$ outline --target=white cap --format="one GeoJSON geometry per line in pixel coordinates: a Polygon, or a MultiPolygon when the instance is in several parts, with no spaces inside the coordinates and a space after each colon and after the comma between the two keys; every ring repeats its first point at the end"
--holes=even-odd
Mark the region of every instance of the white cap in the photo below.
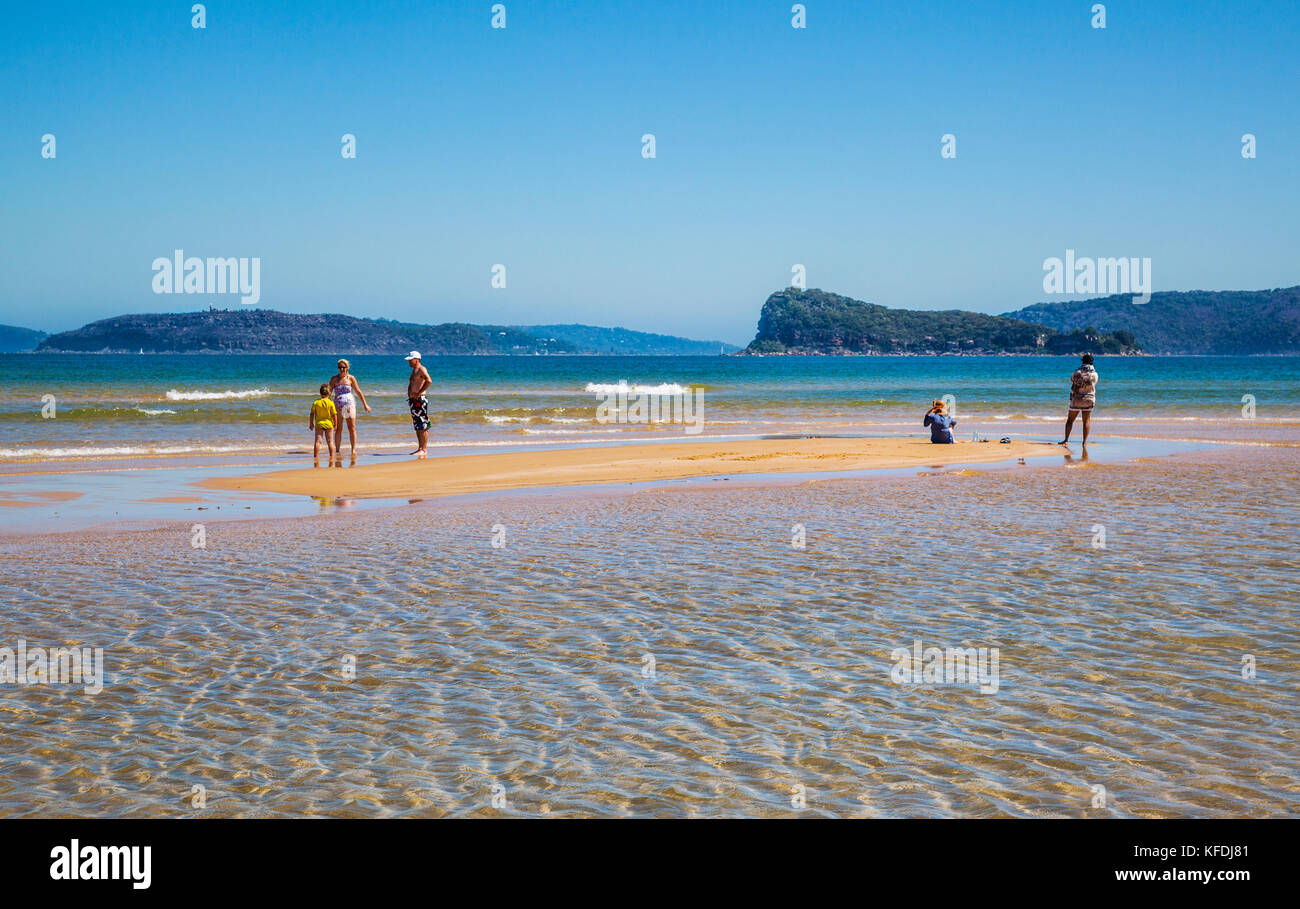
{"type": "Polygon", "coordinates": [[[408,361],[421,359],[421,355],[419,351],[413,349],[405,359],[408,361]]]}

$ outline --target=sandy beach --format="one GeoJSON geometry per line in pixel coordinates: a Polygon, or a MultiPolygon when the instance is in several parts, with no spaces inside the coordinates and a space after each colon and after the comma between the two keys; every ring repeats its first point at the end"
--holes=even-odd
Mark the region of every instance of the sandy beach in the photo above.
{"type": "Polygon", "coordinates": [[[1061,447],[1041,442],[1014,441],[1010,444],[961,442],[951,445],[935,445],[924,439],[894,438],[864,439],[808,438],[649,444],[444,457],[335,470],[314,468],[284,470],[241,477],[211,478],[198,484],[209,488],[355,498],[434,497],[512,489],[667,480],[724,475],[832,472],[949,465],[1061,454],[1061,447]]]}

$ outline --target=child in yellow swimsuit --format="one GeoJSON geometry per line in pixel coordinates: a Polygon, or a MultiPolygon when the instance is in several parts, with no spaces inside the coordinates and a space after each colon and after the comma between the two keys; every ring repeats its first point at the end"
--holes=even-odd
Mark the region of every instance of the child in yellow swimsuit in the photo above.
{"type": "Polygon", "coordinates": [[[313,455],[318,459],[322,438],[326,443],[330,459],[334,460],[335,450],[333,431],[338,418],[336,404],[330,399],[330,390],[328,384],[322,384],[319,390],[320,398],[313,402],[310,413],[309,424],[315,433],[313,455]]]}

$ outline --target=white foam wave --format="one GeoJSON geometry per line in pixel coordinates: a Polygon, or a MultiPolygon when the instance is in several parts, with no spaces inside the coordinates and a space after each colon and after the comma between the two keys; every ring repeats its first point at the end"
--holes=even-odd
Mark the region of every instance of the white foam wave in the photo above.
{"type": "Polygon", "coordinates": [[[158,409],[142,408],[136,407],[135,410],[140,413],[151,416],[158,415],[163,415],[176,414],[177,411],[169,409],[158,409]]]}
{"type": "Polygon", "coordinates": [[[166,399],[170,401],[202,401],[232,399],[241,399],[267,397],[273,394],[269,389],[262,388],[237,391],[229,390],[222,392],[184,391],[173,389],[166,392],[166,399]]]}
{"type": "Polygon", "coordinates": [[[678,383],[663,383],[656,385],[635,385],[629,386],[626,380],[620,380],[617,384],[599,383],[587,383],[584,390],[589,393],[606,395],[615,394],[644,394],[673,395],[685,393],[687,389],[678,383]]]}
{"type": "Polygon", "coordinates": [[[484,420],[490,423],[500,425],[516,423],[525,424],[535,422],[552,425],[581,425],[593,423],[594,418],[569,418],[540,416],[530,417],[484,415],[484,420]]]}

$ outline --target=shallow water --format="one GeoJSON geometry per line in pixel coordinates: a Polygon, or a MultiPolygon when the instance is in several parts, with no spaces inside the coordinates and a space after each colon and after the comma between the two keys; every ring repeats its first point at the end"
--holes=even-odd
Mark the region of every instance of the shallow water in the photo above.
{"type": "MultiPolygon", "coordinates": [[[[694,438],[792,432],[920,433],[922,416],[933,398],[953,394],[962,436],[1060,433],[1074,357],[435,357],[426,362],[434,384],[429,393],[432,448],[540,446],[560,441],[600,442],[619,439],[694,438]],[[704,415],[698,436],[686,436],[684,423],[599,422],[597,388],[622,382],[647,388],[699,388],[704,415]]],[[[312,446],[306,417],[317,387],[335,373],[334,358],[284,355],[92,355],[0,354],[6,385],[0,404],[0,463],[134,457],[303,452],[312,446]],[[52,419],[41,418],[47,394],[53,401],[52,419]]],[[[1109,433],[1149,434],[1158,423],[1164,431],[1195,438],[1221,438],[1268,432],[1272,438],[1300,428],[1300,357],[1124,357],[1099,360],[1098,427],[1109,433]],[[1255,419],[1242,420],[1245,396],[1255,401],[1255,419]]],[[[404,399],[408,369],[400,357],[358,356],[351,363],[373,409],[358,415],[360,443],[369,451],[407,451],[414,437],[404,399]]]]}
{"type": "MultiPolygon", "coordinates": [[[[64,532],[96,528],[110,530],[140,530],[178,521],[220,522],[256,518],[297,517],[404,504],[410,500],[313,497],[263,492],[235,492],[207,488],[200,481],[219,476],[236,476],[304,467],[302,458],[270,455],[256,457],[162,458],[158,459],[58,462],[0,466],[0,518],[0,536],[64,532]]],[[[1094,462],[1108,463],[1206,448],[1205,444],[1185,440],[1149,440],[1109,436],[1092,444],[1089,449],[1052,447],[1037,463],[1072,463],[1087,454],[1094,462]]],[[[912,475],[916,468],[796,474],[745,474],[731,479],[748,483],[799,483],[813,478],[912,475]]],[[[315,462],[316,469],[332,473],[393,459],[392,455],[315,462]]],[[[678,486],[709,482],[709,477],[668,481],[649,481],[638,486],[678,486]]],[[[472,449],[435,451],[433,458],[478,453],[472,449]]],[[[569,495],[601,486],[564,486],[560,494],[569,495]]],[[[1016,464],[1016,460],[978,464],[981,470],[1016,464]]],[[[1026,441],[1051,442],[1048,436],[1026,441]]],[[[613,448],[625,443],[613,442],[602,445],[613,448]]]]}
{"type": "Polygon", "coordinates": [[[192,549],[189,521],[147,532],[0,539],[0,645],[103,647],[108,679],[97,696],[72,685],[0,686],[6,746],[0,758],[0,815],[610,815],[1125,816],[1294,815],[1300,807],[1297,534],[1298,481],[1292,449],[1232,447],[1128,463],[919,473],[923,476],[731,488],[730,481],[598,494],[483,497],[305,520],[209,524],[205,549],[192,549]],[[895,684],[893,650],[922,646],[999,648],[997,692],[964,683],[895,684]],[[794,523],[806,526],[806,549],[792,547],[794,523]],[[206,808],[193,807],[193,786],[206,787],[206,808]],[[1096,786],[1105,786],[1106,808],[1092,808],[1096,786]],[[492,548],[493,524],[504,529],[504,548],[492,548]],[[1254,659],[1256,677],[1242,678],[1244,657],[1254,659]],[[343,674],[345,656],[355,657],[355,679],[343,674]]]}

